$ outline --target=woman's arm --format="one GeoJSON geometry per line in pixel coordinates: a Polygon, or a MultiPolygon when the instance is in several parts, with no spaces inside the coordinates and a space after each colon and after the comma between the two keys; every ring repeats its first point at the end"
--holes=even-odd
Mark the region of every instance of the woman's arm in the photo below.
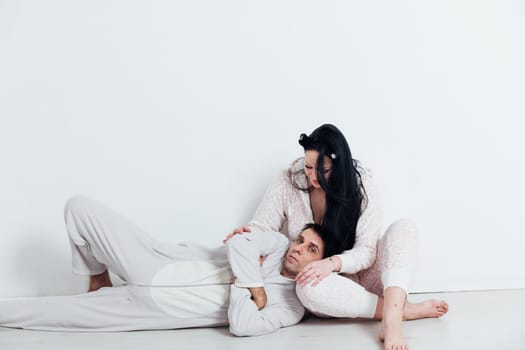
{"type": "Polygon", "coordinates": [[[341,259],[341,267],[339,272],[348,273],[355,273],[370,267],[374,263],[377,253],[377,245],[382,233],[382,210],[376,189],[371,174],[369,173],[362,176],[363,186],[365,189],[366,195],[364,199],[364,208],[358,220],[356,230],[356,240],[353,248],[345,251],[341,254],[336,256],[341,259]]]}
{"type": "Polygon", "coordinates": [[[223,241],[224,244],[235,235],[253,231],[270,232],[280,232],[286,219],[285,202],[285,196],[287,196],[287,191],[289,191],[289,184],[286,171],[283,171],[268,187],[251,221],[246,226],[238,227],[228,234],[223,241]]]}
{"type": "Polygon", "coordinates": [[[256,230],[265,232],[270,231],[277,232],[281,232],[286,219],[285,202],[286,195],[289,190],[290,184],[287,178],[287,171],[282,171],[279,175],[270,185],[267,189],[261,201],[258,206],[252,219],[247,226],[252,230],[256,230]]]}

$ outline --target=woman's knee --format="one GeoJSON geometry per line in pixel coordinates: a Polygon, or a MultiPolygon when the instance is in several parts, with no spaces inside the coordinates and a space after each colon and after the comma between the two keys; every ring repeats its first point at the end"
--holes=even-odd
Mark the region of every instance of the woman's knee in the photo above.
{"type": "Polygon", "coordinates": [[[416,223],[411,219],[406,218],[402,218],[395,221],[388,227],[385,234],[385,238],[389,238],[399,237],[405,240],[410,240],[417,241],[418,237],[418,229],[416,223]]]}
{"type": "MultiPolygon", "coordinates": [[[[379,243],[378,249],[379,259],[378,257],[379,265],[383,275],[386,273],[397,275],[392,272],[397,270],[404,271],[402,275],[411,274],[416,266],[419,247],[418,232],[416,224],[411,219],[400,219],[393,223],[389,228],[379,243]]],[[[385,282],[392,280],[390,279],[385,279],[384,275],[382,279],[384,288],[391,284],[385,282]]],[[[404,277],[403,280],[408,280],[408,277],[404,277]]],[[[394,278],[395,281],[400,278],[394,278]]]]}

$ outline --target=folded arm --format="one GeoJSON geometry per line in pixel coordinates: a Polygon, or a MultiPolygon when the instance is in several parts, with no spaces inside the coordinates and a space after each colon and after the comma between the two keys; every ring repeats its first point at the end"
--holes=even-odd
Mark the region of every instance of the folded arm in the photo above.
{"type": "MultiPolygon", "coordinates": [[[[230,304],[228,312],[228,316],[230,324],[230,332],[237,336],[251,336],[267,334],[280,328],[289,326],[299,323],[304,314],[304,309],[294,294],[277,303],[270,304],[259,310],[251,297],[251,293],[245,288],[241,288],[231,285],[230,304]]],[[[293,287],[289,292],[295,294],[293,287]]]]}
{"type": "MultiPolygon", "coordinates": [[[[236,235],[227,241],[228,257],[233,273],[236,278],[231,287],[230,302],[228,313],[230,325],[230,331],[237,336],[259,335],[271,332],[279,328],[297,323],[302,317],[304,310],[294,295],[278,301],[267,300],[267,292],[264,285],[262,269],[259,263],[260,256],[267,256],[263,264],[266,271],[280,271],[282,259],[288,248],[288,239],[282,234],[275,232],[253,232],[240,235],[236,235]]],[[[292,293],[294,288],[288,288],[292,293]]]]}

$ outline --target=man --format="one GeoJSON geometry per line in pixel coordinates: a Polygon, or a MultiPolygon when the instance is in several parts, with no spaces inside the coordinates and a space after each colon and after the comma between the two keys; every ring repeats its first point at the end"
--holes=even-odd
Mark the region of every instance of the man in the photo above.
{"type": "Polygon", "coordinates": [[[285,236],[274,232],[258,232],[235,235],[223,247],[212,249],[189,243],[169,244],[157,242],[121,216],[94,200],[77,195],[68,201],[65,208],[65,218],[72,249],[73,270],[77,273],[91,276],[89,292],[81,295],[28,298],[0,301],[0,326],[42,330],[69,331],[119,331],[167,329],[229,325],[232,333],[238,336],[260,335],[298,323],[304,315],[304,309],[295,294],[295,277],[307,263],[323,258],[325,236],[317,224],[308,224],[297,239],[290,244],[285,236]],[[108,269],[125,281],[126,285],[112,288],[108,269]]]}

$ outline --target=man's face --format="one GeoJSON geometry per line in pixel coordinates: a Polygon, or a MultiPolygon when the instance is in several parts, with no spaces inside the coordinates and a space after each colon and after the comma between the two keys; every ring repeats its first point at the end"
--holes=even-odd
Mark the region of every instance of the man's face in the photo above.
{"type": "Polygon", "coordinates": [[[302,232],[295,240],[291,242],[289,249],[284,259],[283,266],[283,275],[294,278],[309,262],[322,259],[323,256],[324,244],[320,236],[312,229],[307,229],[302,232]]]}

